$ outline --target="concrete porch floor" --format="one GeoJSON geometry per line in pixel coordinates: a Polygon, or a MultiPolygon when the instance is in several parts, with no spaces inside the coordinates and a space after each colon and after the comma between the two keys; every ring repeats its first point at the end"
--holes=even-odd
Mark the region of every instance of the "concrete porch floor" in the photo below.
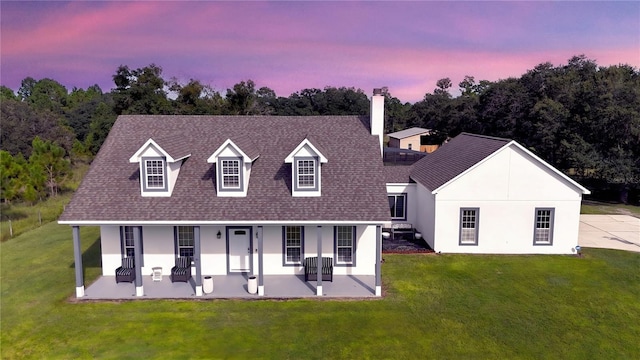
{"type": "MultiPolygon", "coordinates": [[[[195,296],[195,282],[192,277],[188,283],[180,282],[172,283],[168,276],[163,276],[161,281],[153,282],[151,276],[143,276],[143,284],[144,296],[135,296],[135,285],[131,283],[116,283],[115,276],[101,276],[85,289],[85,296],[78,300],[125,300],[148,299],[227,299],[236,298],[240,299],[291,298],[311,298],[316,297],[316,281],[304,282],[304,276],[290,275],[264,275],[264,296],[247,293],[248,275],[244,274],[233,275],[213,275],[214,288],[212,293],[201,296],[195,296]]],[[[333,282],[323,281],[323,298],[375,298],[375,276],[334,275],[333,282]]]]}

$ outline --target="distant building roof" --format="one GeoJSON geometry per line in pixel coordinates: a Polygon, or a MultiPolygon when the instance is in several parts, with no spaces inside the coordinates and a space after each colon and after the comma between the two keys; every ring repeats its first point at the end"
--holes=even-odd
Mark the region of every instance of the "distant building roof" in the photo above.
{"type": "Polygon", "coordinates": [[[427,134],[431,132],[431,130],[417,127],[414,127],[400,131],[387,134],[390,137],[401,139],[409,137],[418,135],[427,134]]]}

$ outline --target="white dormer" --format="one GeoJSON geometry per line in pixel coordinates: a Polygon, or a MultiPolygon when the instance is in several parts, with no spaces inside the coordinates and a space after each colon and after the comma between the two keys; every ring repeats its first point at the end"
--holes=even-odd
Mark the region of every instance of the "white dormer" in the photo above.
{"type": "Polygon", "coordinates": [[[247,139],[236,139],[236,143],[228,138],[207,160],[208,163],[214,163],[216,167],[216,177],[215,181],[216,185],[217,196],[224,197],[245,197],[247,194],[252,162],[259,157],[254,145],[247,139]],[[241,149],[240,142],[246,151],[241,149]]]}
{"type": "Polygon", "coordinates": [[[129,160],[130,163],[139,163],[141,195],[147,197],[170,197],[174,187],[179,173],[182,162],[191,155],[183,148],[184,138],[180,137],[177,142],[176,139],[164,139],[157,142],[152,139],[147,140],[143,146],[139,148],[136,152],[129,160]],[[164,142],[166,149],[171,149],[170,152],[158,144],[164,142]]]}
{"type": "Polygon", "coordinates": [[[285,163],[292,163],[292,196],[297,197],[316,197],[321,196],[321,164],[327,162],[327,159],[309,139],[305,138],[285,159],[285,163]]]}

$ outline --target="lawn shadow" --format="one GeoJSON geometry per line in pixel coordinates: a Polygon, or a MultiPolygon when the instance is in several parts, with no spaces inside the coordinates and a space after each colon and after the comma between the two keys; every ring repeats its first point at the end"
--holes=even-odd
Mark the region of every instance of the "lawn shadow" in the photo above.
{"type": "MultiPolygon", "coordinates": [[[[82,256],[83,268],[101,268],[101,239],[98,235],[93,241],[89,248],[88,248],[83,252],[82,256]]],[[[72,262],[69,267],[71,268],[75,268],[75,262],[72,262]]]]}

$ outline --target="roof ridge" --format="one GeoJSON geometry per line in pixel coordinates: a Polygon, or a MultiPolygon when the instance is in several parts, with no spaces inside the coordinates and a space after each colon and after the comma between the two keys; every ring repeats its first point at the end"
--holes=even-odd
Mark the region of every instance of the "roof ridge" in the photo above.
{"type": "Polygon", "coordinates": [[[493,136],[484,135],[472,133],[464,132],[462,132],[458,135],[464,135],[481,138],[489,139],[494,140],[498,140],[502,141],[509,142],[513,141],[513,139],[499,137],[493,136]]]}

